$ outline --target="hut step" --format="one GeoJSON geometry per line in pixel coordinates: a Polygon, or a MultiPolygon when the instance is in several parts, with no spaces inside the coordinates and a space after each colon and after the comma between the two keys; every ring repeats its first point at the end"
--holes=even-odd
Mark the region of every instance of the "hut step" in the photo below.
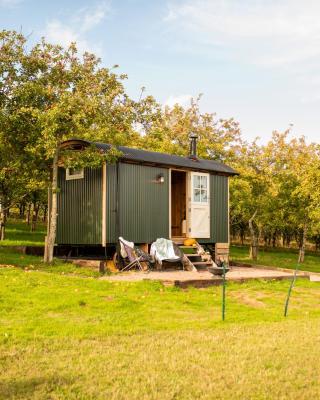
{"type": "Polygon", "coordinates": [[[197,262],[193,262],[193,265],[198,266],[196,265],[201,265],[212,266],[212,263],[210,262],[203,261],[199,261],[197,262]]]}

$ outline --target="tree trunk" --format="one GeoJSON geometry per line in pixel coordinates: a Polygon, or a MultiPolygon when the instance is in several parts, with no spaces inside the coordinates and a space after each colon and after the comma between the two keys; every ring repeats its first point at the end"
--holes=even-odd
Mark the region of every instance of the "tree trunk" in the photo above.
{"type": "Polygon", "coordinates": [[[57,217],[57,201],[58,179],[58,169],[59,149],[57,148],[54,156],[52,170],[52,178],[51,201],[51,205],[49,205],[51,209],[50,216],[50,221],[48,221],[48,234],[46,238],[45,249],[44,262],[50,263],[53,261],[54,247],[56,237],[57,217]]]}
{"type": "Polygon", "coordinates": [[[32,221],[31,228],[31,232],[34,232],[36,230],[36,226],[37,224],[39,211],[40,205],[36,203],[33,204],[32,221]]]}
{"type": "Polygon", "coordinates": [[[258,252],[258,236],[254,226],[254,218],[255,218],[257,214],[257,209],[249,220],[249,228],[251,236],[250,254],[249,255],[250,259],[255,260],[257,260],[258,252]]]}
{"type": "Polygon", "coordinates": [[[274,248],[276,247],[277,239],[277,233],[275,230],[272,235],[272,247],[274,248]]]}
{"type": "Polygon", "coordinates": [[[245,229],[242,227],[240,227],[240,233],[241,243],[242,247],[244,245],[245,237],[245,229]]]}
{"type": "Polygon", "coordinates": [[[5,231],[7,216],[6,211],[2,204],[0,202],[0,241],[6,240],[5,239],[5,231]]]}
{"type": "Polygon", "coordinates": [[[47,215],[48,207],[46,204],[43,209],[43,213],[42,222],[44,222],[44,224],[47,220],[47,215]]]}
{"type": "Polygon", "coordinates": [[[28,203],[28,206],[26,216],[26,221],[27,225],[30,225],[31,207],[31,203],[28,203]]]}
{"type": "Polygon", "coordinates": [[[19,218],[22,219],[24,218],[25,210],[25,205],[24,203],[20,203],[18,207],[19,207],[19,218]]]}
{"type": "Polygon", "coordinates": [[[302,238],[300,243],[299,244],[299,254],[298,263],[303,263],[305,258],[305,248],[306,244],[307,230],[307,224],[305,221],[303,228],[302,238]]]}

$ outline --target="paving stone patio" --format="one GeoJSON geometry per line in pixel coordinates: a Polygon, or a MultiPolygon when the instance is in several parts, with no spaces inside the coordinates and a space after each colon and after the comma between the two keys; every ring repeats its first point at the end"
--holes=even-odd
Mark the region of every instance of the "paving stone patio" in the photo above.
{"type": "MultiPolygon", "coordinates": [[[[207,271],[193,272],[177,270],[165,270],[163,271],[152,271],[148,272],[132,271],[101,278],[112,281],[123,281],[130,282],[146,280],[155,280],[160,281],[167,285],[174,285],[184,287],[189,286],[203,287],[222,284],[222,277],[213,275],[207,271]]],[[[227,281],[242,282],[254,279],[264,279],[268,280],[273,279],[279,280],[292,278],[293,272],[287,272],[270,269],[249,268],[243,267],[231,267],[230,271],[226,275],[227,281]]]]}

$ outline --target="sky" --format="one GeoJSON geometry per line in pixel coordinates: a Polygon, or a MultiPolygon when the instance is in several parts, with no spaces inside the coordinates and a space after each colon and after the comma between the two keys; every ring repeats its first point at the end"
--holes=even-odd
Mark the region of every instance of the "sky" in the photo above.
{"type": "Polygon", "coordinates": [[[80,51],[90,50],[100,56],[104,66],[111,67],[116,64],[120,66],[118,72],[128,74],[126,87],[130,97],[139,98],[141,87],[146,87],[145,93],[152,95],[161,103],[171,105],[177,102],[185,106],[190,103],[190,98],[202,94],[200,105],[201,111],[215,113],[222,118],[234,118],[239,122],[244,138],[250,141],[259,136],[264,143],[270,138],[273,130],[283,131],[291,127],[291,136],[306,136],[307,140],[320,143],[320,1],[316,0],[115,0],[50,0],[0,0],[0,29],[15,29],[28,36],[31,42],[36,42],[43,36],[50,42],[66,45],[72,41],[76,41],[80,51]]]}

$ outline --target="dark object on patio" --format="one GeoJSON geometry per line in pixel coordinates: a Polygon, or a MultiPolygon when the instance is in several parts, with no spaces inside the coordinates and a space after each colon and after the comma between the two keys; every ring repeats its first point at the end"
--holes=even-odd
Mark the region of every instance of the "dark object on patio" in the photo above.
{"type": "MultiPolygon", "coordinates": [[[[223,274],[223,267],[215,266],[211,266],[207,268],[209,269],[208,270],[211,274],[216,275],[222,276],[223,274]]],[[[227,273],[230,269],[229,267],[225,267],[225,273],[227,273]]]]}
{"type": "Polygon", "coordinates": [[[119,244],[117,253],[114,256],[114,261],[117,267],[122,271],[130,270],[137,267],[141,271],[145,270],[141,264],[142,263],[147,263],[148,269],[152,267],[154,263],[153,258],[148,254],[143,251],[132,243],[127,241],[121,237],[119,237],[119,244]]]}

